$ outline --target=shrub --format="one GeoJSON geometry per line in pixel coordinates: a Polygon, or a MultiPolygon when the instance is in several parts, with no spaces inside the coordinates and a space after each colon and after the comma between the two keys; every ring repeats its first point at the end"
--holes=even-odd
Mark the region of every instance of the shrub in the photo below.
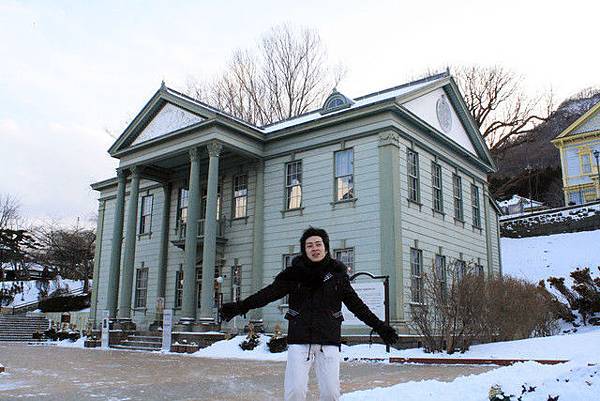
{"type": "MultiPolygon", "coordinates": [[[[571,290],[566,287],[564,278],[550,277],[548,280],[551,286],[564,296],[571,310],[578,311],[581,315],[585,325],[589,317],[595,313],[600,313],[600,277],[592,279],[589,267],[582,269],[577,269],[569,274],[573,279],[573,284],[571,290]]],[[[561,303],[565,307],[567,306],[561,303]]]]}
{"type": "Polygon", "coordinates": [[[246,338],[240,345],[240,346],[244,351],[248,350],[252,350],[258,346],[260,342],[260,338],[258,334],[254,332],[254,327],[251,322],[250,324],[249,322],[248,329],[248,333],[246,338]]]}
{"type": "Polygon", "coordinates": [[[287,337],[282,336],[280,324],[276,324],[274,328],[274,332],[273,336],[271,336],[270,340],[267,344],[270,352],[273,353],[278,353],[286,351],[288,347],[287,344],[287,337]]]}
{"type": "Polygon", "coordinates": [[[552,335],[558,331],[557,321],[558,317],[556,304],[551,294],[543,287],[518,279],[507,276],[488,278],[476,273],[475,265],[455,260],[449,264],[445,270],[433,268],[430,273],[423,273],[423,291],[426,304],[412,306],[412,325],[423,338],[424,347],[427,352],[445,351],[449,353],[466,351],[474,341],[484,342],[513,340],[537,336],[552,335]]]}

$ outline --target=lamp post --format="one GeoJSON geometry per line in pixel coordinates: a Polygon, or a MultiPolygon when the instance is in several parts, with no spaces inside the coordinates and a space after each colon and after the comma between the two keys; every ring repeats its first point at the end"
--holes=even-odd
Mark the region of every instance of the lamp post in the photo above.
{"type": "Polygon", "coordinates": [[[593,152],[594,158],[595,156],[597,171],[598,180],[597,185],[597,199],[600,199],[600,192],[598,188],[600,187],[600,171],[599,162],[600,154],[600,150],[596,149],[593,152]]]}

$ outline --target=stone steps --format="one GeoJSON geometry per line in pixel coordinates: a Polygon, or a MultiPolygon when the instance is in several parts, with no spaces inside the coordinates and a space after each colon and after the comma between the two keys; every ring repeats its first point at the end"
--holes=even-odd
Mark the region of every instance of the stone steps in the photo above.
{"type": "Polygon", "coordinates": [[[32,341],[33,334],[37,331],[41,333],[48,329],[48,319],[43,316],[32,316],[30,317],[22,315],[0,315],[0,341],[32,341]]]}
{"type": "Polygon", "coordinates": [[[120,344],[116,345],[112,345],[111,348],[124,349],[131,350],[154,351],[159,351],[162,347],[162,337],[157,336],[143,335],[128,335],[127,339],[123,340],[120,344]]]}
{"type": "Polygon", "coordinates": [[[134,346],[118,344],[116,345],[111,345],[111,348],[128,350],[145,351],[158,351],[162,348],[159,347],[157,348],[153,346],[147,346],[149,347],[141,346],[134,346]]]}

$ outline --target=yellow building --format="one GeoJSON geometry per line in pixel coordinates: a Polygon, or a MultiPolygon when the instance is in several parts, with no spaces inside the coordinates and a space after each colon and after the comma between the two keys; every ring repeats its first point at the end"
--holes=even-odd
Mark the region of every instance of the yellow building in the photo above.
{"type": "Polygon", "coordinates": [[[583,204],[600,198],[599,166],[600,150],[600,101],[557,136],[552,142],[560,151],[563,185],[565,204],[583,204]]]}

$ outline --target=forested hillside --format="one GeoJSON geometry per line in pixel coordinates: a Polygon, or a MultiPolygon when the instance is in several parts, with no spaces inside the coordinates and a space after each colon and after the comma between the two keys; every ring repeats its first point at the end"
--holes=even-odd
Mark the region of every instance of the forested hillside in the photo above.
{"type": "Polygon", "coordinates": [[[494,197],[500,200],[513,194],[517,194],[544,202],[550,206],[560,206],[564,203],[562,193],[562,181],[559,152],[550,141],[579,117],[600,100],[600,90],[586,90],[562,102],[546,121],[541,123],[529,134],[514,141],[513,146],[508,146],[493,155],[498,167],[498,172],[490,176],[491,190],[494,197]]]}

